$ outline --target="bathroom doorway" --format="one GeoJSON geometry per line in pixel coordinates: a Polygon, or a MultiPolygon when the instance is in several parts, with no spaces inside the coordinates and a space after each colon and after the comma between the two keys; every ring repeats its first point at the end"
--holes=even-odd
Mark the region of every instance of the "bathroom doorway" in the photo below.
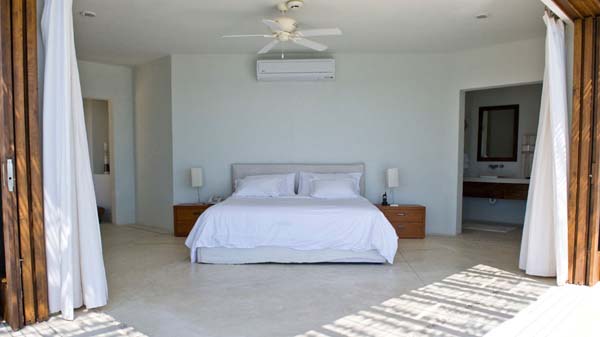
{"type": "Polygon", "coordinates": [[[471,231],[505,233],[518,239],[524,222],[528,190],[538,125],[542,88],[542,83],[533,83],[464,91],[464,135],[462,201],[462,231],[471,231]]]}
{"type": "Polygon", "coordinates": [[[113,183],[111,162],[110,115],[110,101],[101,99],[84,98],[84,113],[88,144],[90,162],[92,169],[94,186],[100,222],[112,222],[113,212],[114,188],[113,183]]]}

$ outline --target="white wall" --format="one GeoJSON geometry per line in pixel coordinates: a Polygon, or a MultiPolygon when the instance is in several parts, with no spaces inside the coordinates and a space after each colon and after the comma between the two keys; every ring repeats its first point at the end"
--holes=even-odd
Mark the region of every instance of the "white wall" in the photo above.
{"type": "Polygon", "coordinates": [[[137,223],[144,225],[162,228],[172,232],[173,174],[171,120],[171,64],[170,57],[165,57],[150,63],[135,67],[134,74],[135,107],[136,175],[136,213],[137,223]]]}
{"type": "Polygon", "coordinates": [[[335,82],[279,83],[257,82],[255,78],[255,57],[243,55],[172,55],[173,129],[173,191],[174,203],[195,201],[195,190],[189,186],[189,168],[199,166],[205,168],[205,187],[201,190],[205,199],[211,194],[227,194],[231,193],[230,164],[238,162],[365,162],[367,167],[366,179],[367,197],[377,202],[384,189],[383,171],[388,167],[400,167],[401,185],[396,194],[398,202],[422,203],[428,208],[428,233],[453,234],[460,230],[462,189],[463,120],[461,93],[463,89],[540,81],[543,73],[544,51],[542,38],[450,54],[336,54],[337,78],[335,82]]]}
{"type": "Polygon", "coordinates": [[[231,194],[230,165],[235,162],[366,163],[366,195],[373,201],[378,201],[384,190],[383,171],[389,167],[400,167],[401,185],[396,194],[398,202],[422,203],[428,207],[429,232],[447,233],[447,215],[442,210],[451,191],[439,187],[446,185],[443,166],[436,163],[449,161],[454,154],[445,152],[437,146],[449,135],[447,127],[453,121],[447,105],[437,98],[448,85],[448,78],[442,75],[448,68],[448,58],[437,55],[336,55],[337,75],[336,82],[275,83],[257,82],[255,78],[255,57],[243,55],[173,55],[173,90],[174,180],[175,202],[193,201],[196,193],[189,185],[188,168],[201,165],[205,171],[205,186],[202,190],[204,199],[213,194],[231,194]]]}
{"type": "Polygon", "coordinates": [[[131,67],[108,65],[83,61],[78,62],[83,97],[108,100],[110,108],[110,122],[111,146],[109,150],[111,157],[110,164],[115,188],[113,216],[113,221],[117,224],[130,224],[135,222],[134,144],[133,95],[133,75],[131,67]]]}

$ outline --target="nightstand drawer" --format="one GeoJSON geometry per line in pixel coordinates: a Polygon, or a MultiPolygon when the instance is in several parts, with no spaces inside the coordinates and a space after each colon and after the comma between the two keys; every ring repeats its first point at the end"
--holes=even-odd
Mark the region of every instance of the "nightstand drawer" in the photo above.
{"type": "Polygon", "coordinates": [[[194,222],[186,222],[188,223],[182,222],[176,222],[174,226],[174,235],[177,237],[185,237],[190,233],[192,229],[195,224],[195,220],[194,222]]]}
{"type": "Polygon", "coordinates": [[[423,209],[407,208],[393,207],[389,207],[382,211],[386,217],[391,222],[423,222],[425,218],[425,212],[423,209]]]}
{"type": "Polygon", "coordinates": [[[198,218],[208,207],[200,206],[183,206],[181,207],[176,207],[175,216],[175,221],[180,222],[191,222],[189,221],[195,222],[198,218]]]}
{"type": "Polygon", "coordinates": [[[390,222],[396,231],[399,238],[425,238],[425,228],[423,222],[417,223],[404,223],[390,222]]]}
{"type": "Polygon", "coordinates": [[[174,232],[175,236],[179,237],[183,237],[187,236],[195,224],[197,220],[203,212],[211,206],[207,204],[183,204],[179,205],[175,205],[173,215],[174,213],[174,232]]]}
{"type": "Polygon", "coordinates": [[[384,215],[394,228],[399,238],[424,238],[426,231],[426,207],[419,205],[401,205],[393,207],[391,206],[385,206],[377,205],[384,215]]]}

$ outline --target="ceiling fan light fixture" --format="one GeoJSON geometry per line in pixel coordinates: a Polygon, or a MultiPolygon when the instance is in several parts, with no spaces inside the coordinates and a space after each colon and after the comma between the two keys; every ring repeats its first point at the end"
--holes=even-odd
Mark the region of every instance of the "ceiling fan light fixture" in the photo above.
{"type": "Polygon", "coordinates": [[[286,42],[290,40],[290,33],[284,32],[280,32],[277,36],[278,40],[282,42],[286,42]]]}

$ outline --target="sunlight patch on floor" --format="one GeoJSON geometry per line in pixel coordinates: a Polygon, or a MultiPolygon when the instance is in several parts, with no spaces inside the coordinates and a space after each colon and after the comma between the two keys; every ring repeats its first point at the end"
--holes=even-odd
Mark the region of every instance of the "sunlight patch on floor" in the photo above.
{"type": "Polygon", "coordinates": [[[134,337],[147,337],[146,335],[139,332],[123,323],[117,321],[112,317],[104,313],[82,310],[76,313],[76,318],[72,321],[68,321],[58,317],[52,317],[49,321],[27,326],[21,330],[17,331],[13,331],[6,325],[0,325],[0,336],[13,337],[113,337],[121,336],[134,337]]]}
{"type": "Polygon", "coordinates": [[[316,330],[309,331],[296,337],[374,337],[409,336],[413,337],[428,336],[457,336],[461,337],[482,336],[506,321],[514,317],[553,287],[535,280],[484,265],[478,265],[467,270],[450,276],[442,280],[371,307],[339,319],[316,330]]]}

